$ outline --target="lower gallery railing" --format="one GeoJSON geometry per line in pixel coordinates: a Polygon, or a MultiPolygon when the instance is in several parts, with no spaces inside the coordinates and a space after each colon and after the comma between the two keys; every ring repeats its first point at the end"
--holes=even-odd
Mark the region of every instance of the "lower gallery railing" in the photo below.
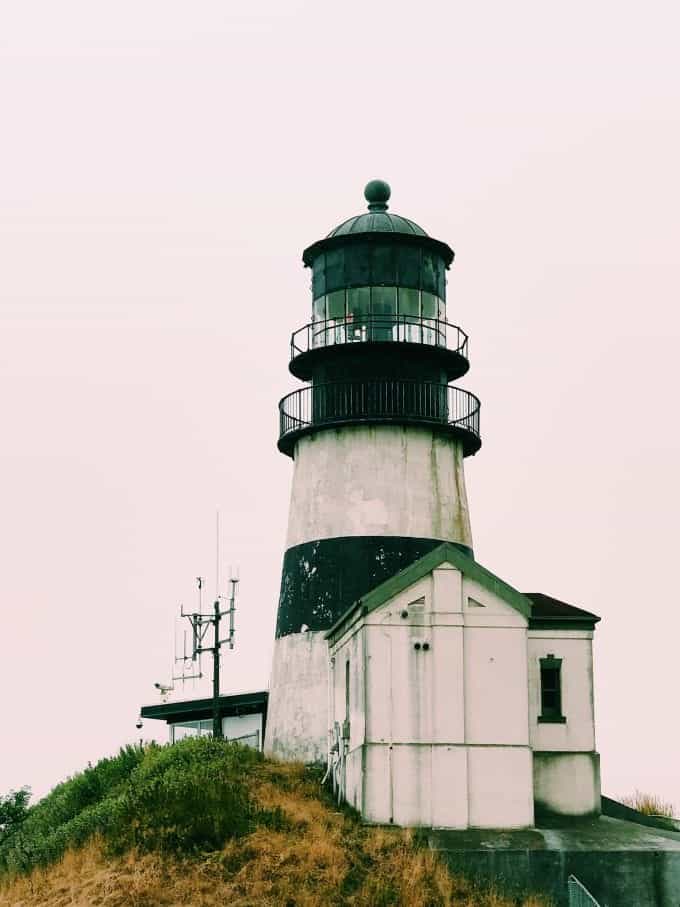
{"type": "Polygon", "coordinates": [[[373,379],[353,382],[335,382],[305,387],[286,396],[280,401],[280,437],[309,428],[340,422],[363,422],[390,421],[424,422],[448,426],[469,433],[479,442],[479,400],[471,393],[455,386],[414,380],[373,379]]]}

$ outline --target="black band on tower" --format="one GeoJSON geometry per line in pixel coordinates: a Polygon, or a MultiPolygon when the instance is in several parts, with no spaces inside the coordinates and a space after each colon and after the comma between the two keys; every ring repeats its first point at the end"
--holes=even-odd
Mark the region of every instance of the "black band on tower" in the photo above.
{"type": "MultiPolygon", "coordinates": [[[[301,631],[304,625],[310,630],[327,630],[348,609],[351,604],[381,583],[423,556],[446,540],[390,536],[355,536],[330,538],[303,543],[288,549],[284,556],[276,632],[277,638],[301,631]]],[[[472,557],[472,550],[465,545],[456,544],[462,551],[472,557]]]]}

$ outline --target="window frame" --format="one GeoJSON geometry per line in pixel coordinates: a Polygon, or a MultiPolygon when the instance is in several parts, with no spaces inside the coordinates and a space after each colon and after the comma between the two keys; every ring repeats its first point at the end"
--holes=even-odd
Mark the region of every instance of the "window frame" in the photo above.
{"type": "Polygon", "coordinates": [[[566,717],[563,713],[562,678],[562,663],[563,659],[555,657],[553,653],[549,653],[544,657],[539,659],[539,697],[540,711],[537,719],[538,723],[566,723],[566,717]],[[549,670],[556,679],[556,684],[549,686],[545,683],[546,675],[549,670]],[[545,694],[556,695],[557,705],[546,705],[545,694]]]}

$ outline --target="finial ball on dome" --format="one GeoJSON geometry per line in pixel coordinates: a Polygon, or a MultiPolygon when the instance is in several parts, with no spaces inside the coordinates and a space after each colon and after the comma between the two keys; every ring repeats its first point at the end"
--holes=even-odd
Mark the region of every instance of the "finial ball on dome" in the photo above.
{"type": "Polygon", "coordinates": [[[364,190],[365,199],[369,202],[369,210],[386,210],[388,201],[391,195],[391,190],[389,184],[382,180],[375,179],[368,182],[364,190]]]}

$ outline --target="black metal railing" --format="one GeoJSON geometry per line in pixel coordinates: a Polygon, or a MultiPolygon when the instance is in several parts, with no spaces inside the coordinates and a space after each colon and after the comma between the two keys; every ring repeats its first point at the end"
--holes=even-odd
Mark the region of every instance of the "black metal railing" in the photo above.
{"type": "Polygon", "coordinates": [[[391,315],[350,316],[309,323],[291,334],[291,359],[315,349],[336,345],[367,342],[394,342],[413,343],[441,347],[455,352],[467,360],[468,337],[462,329],[441,319],[397,314],[391,315]]]}
{"type": "Polygon", "coordinates": [[[469,452],[475,452],[480,446],[479,420],[480,402],[476,396],[456,386],[415,380],[371,379],[362,381],[336,382],[304,387],[286,396],[280,402],[280,440],[292,434],[316,427],[336,423],[361,422],[420,422],[449,427],[469,434],[469,452]]]}

